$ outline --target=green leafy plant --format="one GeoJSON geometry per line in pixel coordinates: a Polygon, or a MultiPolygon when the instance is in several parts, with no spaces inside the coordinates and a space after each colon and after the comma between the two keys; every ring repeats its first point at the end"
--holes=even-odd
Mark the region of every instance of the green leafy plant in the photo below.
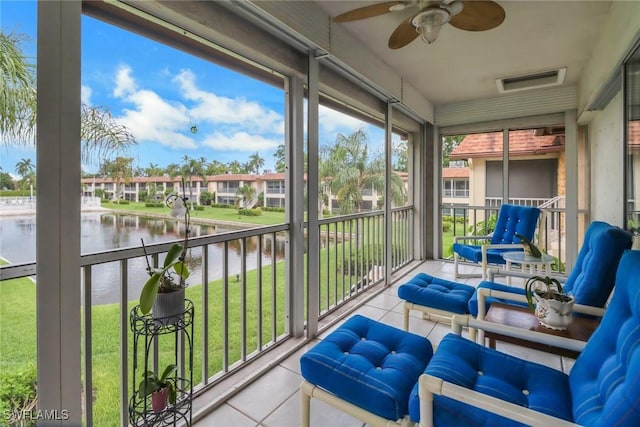
{"type": "Polygon", "coordinates": [[[144,399],[147,396],[155,392],[158,392],[165,388],[168,388],[168,402],[174,404],[177,398],[177,394],[174,383],[171,379],[171,376],[177,371],[177,367],[174,363],[166,366],[160,377],[154,371],[147,371],[143,374],[143,378],[139,384],[138,389],[138,395],[140,399],[144,399]]]}
{"type": "Polygon", "coordinates": [[[515,237],[519,238],[523,245],[527,246],[529,247],[529,251],[533,257],[539,258],[543,255],[542,254],[538,247],[534,244],[526,237],[517,233],[513,233],[515,237]]]}
{"type": "Polygon", "coordinates": [[[182,183],[183,195],[173,193],[168,196],[165,202],[168,207],[172,208],[171,216],[176,217],[184,216],[185,225],[185,236],[183,244],[175,243],[171,246],[161,268],[155,268],[151,267],[143,239],[142,244],[147,264],[147,271],[150,277],[143,286],[140,296],[140,310],[142,314],[148,314],[152,309],[158,293],[168,293],[177,291],[186,287],[186,281],[190,273],[185,261],[190,230],[189,226],[190,222],[190,214],[184,189],[185,184],[183,179],[182,183]]]}
{"type": "Polygon", "coordinates": [[[534,292],[544,299],[554,299],[563,302],[567,302],[570,298],[563,292],[563,288],[559,280],[548,276],[543,277],[541,276],[532,276],[525,282],[525,293],[529,308],[533,312],[535,311],[534,298],[534,292]]]}

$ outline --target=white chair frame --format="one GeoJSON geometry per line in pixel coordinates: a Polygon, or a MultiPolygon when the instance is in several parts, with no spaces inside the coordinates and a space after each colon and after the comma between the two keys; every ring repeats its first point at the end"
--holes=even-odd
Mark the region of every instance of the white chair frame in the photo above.
{"type": "MultiPolygon", "coordinates": [[[[533,426],[545,427],[551,425],[560,427],[569,426],[577,427],[577,424],[498,399],[445,381],[439,378],[424,374],[419,379],[420,415],[419,427],[433,427],[433,395],[439,395],[451,398],[525,424],[533,426]]],[[[452,331],[460,336],[463,327],[474,328],[494,332],[575,351],[582,351],[586,343],[585,342],[518,328],[511,327],[463,316],[454,315],[452,322],[452,331]]]]}
{"type": "MultiPolygon", "coordinates": [[[[433,394],[441,395],[463,401],[469,404],[526,424],[543,427],[550,425],[559,426],[577,426],[576,424],[506,402],[496,398],[446,382],[438,378],[423,374],[419,379],[420,413],[421,421],[418,427],[433,427],[433,394]]],[[[416,425],[406,416],[399,420],[387,420],[352,404],[304,380],[300,387],[301,401],[301,427],[310,427],[310,401],[312,397],[317,399],[372,426],[379,427],[407,427],[416,425]]],[[[575,351],[582,351],[586,343],[581,341],[475,319],[469,316],[453,315],[451,323],[453,333],[461,335],[463,328],[468,328],[472,330],[489,331],[518,338],[575,351]]],[[[584,308],[588,314],[602,314],[604,310],[592,307],[577,305],[578,309],[584,308]]],[[[499,292],[504,296],[513,299],[513,294],[499,292]]],[[[479,299],[486,297],[485,292],[479,293],[479,299]]],[[[487,295],[498,296],[495,291],[486,293],[487,295]]]]}
{"type": "MultiPolygon", "coordinates": [[[[485,244],[481,245],[482,257],[481,262],[482,274],[460,274],[458,268],[460,257],[455,251],[454,254],[454,278],[461,278],[482,277],[482,280],[486,280],[488,267],[487,252],[488,249],[517,249],[518,246],[524,249],[524,245],[516,243],[512,244],[485,244]]],[[[546,227],[546,211],[541,208],[537,224],[536,231],[534,232],[534,236],[541,236],[545,234],[543,232],[546,227]]],[[[491,240],[491,234],[484,236],[454,236],[454,244],[464,240],[491,240]]],[[[477,265],[475,262],[470,265],[477,265]]],[[[540,241],[537,238],[533,240],[540,241]]]]}

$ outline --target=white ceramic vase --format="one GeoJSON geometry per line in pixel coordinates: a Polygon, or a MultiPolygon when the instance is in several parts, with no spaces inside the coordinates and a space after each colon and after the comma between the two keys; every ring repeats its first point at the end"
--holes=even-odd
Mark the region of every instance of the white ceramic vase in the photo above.
{"type": "Polygon", "coordinates": [[[533,293],[536,301],[535,315],[543,326],[556,330],[566,330],[572,321],[572,314],[574,299],[572,296],[566,296],[568,300],[566,301],[561,301],[554,299],[550,299],[544,298],[536,292],[533,293]]]}

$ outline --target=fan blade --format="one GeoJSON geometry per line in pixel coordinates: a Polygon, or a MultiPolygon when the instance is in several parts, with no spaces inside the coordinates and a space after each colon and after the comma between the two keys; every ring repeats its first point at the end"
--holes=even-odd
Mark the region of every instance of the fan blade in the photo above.
{"type": "Polygon", "coordinates": [[[460,29],[470,31],[483,31],[492,29],[500,25],[505,20],[505,11],[500,5],[493,1],[488,1],[482,0],[480,1],[464,1],[464,7],[460,13],[452,17],[449,23],[453,26],[460,29]]]}
{"type": "Polygon", "coordinates": [[[333,18],[333,22],[347,22],[369,18],[385,14],[391,12],[390,8],[396,5],[402,4],[403,6],[411,2],[408,1],[391,1],[367,6],[346,12],[333,18]]]}
{"type": "Polygon", "coordinates": [[[415,16],[411,16],[411,17],[401,23],[395,30],[390,37],[388,44],[389,48],[394,49],[398,49],[403,47],[407,45],[417,38],[419,34],[416,29],[412,24],[412,20],[415,16]]]}

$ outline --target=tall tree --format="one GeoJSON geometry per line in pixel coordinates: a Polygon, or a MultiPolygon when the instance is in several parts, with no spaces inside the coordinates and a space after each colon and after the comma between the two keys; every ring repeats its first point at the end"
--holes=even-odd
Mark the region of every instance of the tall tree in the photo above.
{"type": "Polygon", "coordinates": [[[392,150],[393,150],[394,163],[393,168],[394,171],[403,172],[408,172],[408,159],[407,144],[404,140],[393,146],[392,150]]]}
{"type": "Polygon", "coordinates": [[[15,170],[18,175],[20,175],[20,177],[24,179],[26,177],[35,170],[35,167],[31,159],[27,158],[22,158],[16,165],[15,170]]]}
{"type": "Polygon", "coordinates": [[[228,169],[227,165],[217,160],[213,160],[213,161],[209,163],[206,167],[206,174],[209,175],[220,175],[225,173],[228,169]]]}
{"type": "Polygon", "coordinates": [[[113,161],[109,160],[106,161],[101,164],[100,171],[103,175],[113,179],[115,184],[114,191],[114,199],[119,201],[124,191],[124,184],[130,181],[133,175],[133,158],[120,157],[116,157],[113,161]]]}
{"type": "Polygon", "coordinates": [[[443,167],[449,167],[450,161],[449,157],[451,153],[462,141],[466,135],[449,135],[443,137],[442,145],[443,144],[442,150],[443,152],[443,167]]]}
{"type": "Polygon", "coordinates": [[[183,158],[183,164],[181,168],[182,177],[185,181],[189,183],[189,198],[193,206],[193,196],[192,192],[193,186],[193,177],[201,177],[204,183],[206,183],[206,174],[204,166],[200,160],[194,159],[189,157],[186,154],[183,158]]]}
{"type": "Polygon", "coordinates": [[[144,169],[144,174],[148,177],[155,177],[160,176],[164,173],[162,169],[159,165],[154,163],[150,163],[148,167],[144,169]]]}
{"type": "Polygon", "coordinates": [[[35,66],[26,61],[19,46],[27,39],[25,35],[7,34],[0,32],[0,72],[1,76],[0,83],[0,135],[3,145],[24,144],[35,139],[36,109],[36,93],[35,66]]]}
{"type": "Polygon", "coordinates": [[[281,173],[285,172],[286,167],[285,156],[285,146],[284,144],[280,144],[273,155],[276,159],[275,164],[275,171],[279,173],[281,173]]]}
{"type": "MultiPolygon", "coordinates": [[[[363,128],[350,135],[338,134],[334,145],[322,150],[321,155],[320,173],[323,180],[328,181],[331,192],[338,199],[340,214],[346,214],[361,210],[364,189],[374,189],[380,193],[384,191],[385,185],[385,165],[384,158],[381,154],[370,156],[367,140],[367,136],[363,128]]],[[[406,202],[406,191],[400,177],[396,174],[391,174],[391,189],[392,201],[396,206],[406,202]]]]}
{"type": "Polygon", "coordinates": [[[249,165],[250,171],[254,172],[257,175],[261,174],[260,173],[260,169],[264,166],[265,162],[265,160],[260,156],[258,152],[256,152],[250,156],[249,161],[249,165]]]}
{"type": "Polygon", "coordinates": [[[256,194],[256,189],[249,185],[245,185],[237,189],[236,193],[242,197],[243,198],[238,200],[238,204],[244,203],[245,204],[251,202],[256,194]]]}
{"type": "MultiPolygon", "coordinates": [[[[0,32],[0,94],[0,136],[2,145],[26,145],[36,142],[36,106],[37,102],[36,81],[36,66],[23,55],[20,45],[27,40],[27,36],[0,32]]],[[[118,123],[107,109],[81,104],[81,125],[82,159],[84,163],[98,164],[111,155],[125,155],[130,147],[136,143],[134,136],[126,127],[118,123]]]]}

